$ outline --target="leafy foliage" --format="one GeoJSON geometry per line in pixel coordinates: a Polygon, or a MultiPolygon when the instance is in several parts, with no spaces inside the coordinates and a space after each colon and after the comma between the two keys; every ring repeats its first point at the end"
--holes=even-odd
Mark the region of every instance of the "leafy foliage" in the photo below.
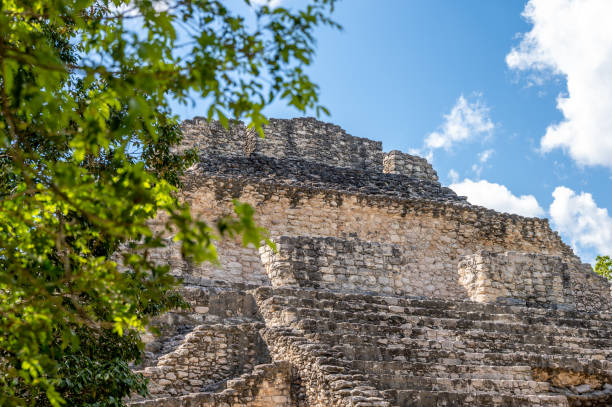
{"type": "Polygon", "coordinates": [[[177,283],[166,266],[153,263],[148,252],[164,245],[163,233],[172,233],[181,242],[183,255],[195,261],[216,261],[214,240],[221,235],[241,236],[243,244],[259,245],[266,233],[253,223],[251,207],[235,202],[235,213],[212,226],[192,217],[189,206],[179,200],[176,193],[182,171],[196,159],[195,152],[173,153],[182,135],[170,107],[171,100],[189,103],[191,95],[205,96],[207,119],[217,118],[224,124],[243,117],[261,134],[266,121],[261,109],[277,98],[300,110],[326,111],[318,102],[318,89],[303,70],[315,56],[313,30],[321,24],[338,27],[328,16],[335,0],[310,0],[302,10],[262,7],[252,8],[249,0],[242,5],[255,13],[256,24],[249,26],[243,16],[215,0],[180,0],[167,3],[144,0],[3,0],[0,4],[0,405],[79,406],[120,406],[126,394],[147,391],[144,378],[131,372],[128,363],[139,360],[142,346],[138,335],[151,317],[172,308],[187,306],[173,290],[177,283]],[[154,218],[163,220],[163,228],[154,230],[149,226],[154,218]]]}
{"type": "Polygon", "coordinates": [[[594,268],[595,272],[612,281],[612,258],[609,256],[596,256],[596,264],[594,268]]]}

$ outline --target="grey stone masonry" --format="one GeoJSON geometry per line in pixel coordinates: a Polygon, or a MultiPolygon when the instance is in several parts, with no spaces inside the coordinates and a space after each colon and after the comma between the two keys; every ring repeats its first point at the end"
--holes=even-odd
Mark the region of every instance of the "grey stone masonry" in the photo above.
{"type": "Polygon", "coordinates": [[[438,181],[438,177],[437,173],[429,163],[424,158],[404,153],[397,150],[393,150],[388,153],[384,153],[383,164],[383,170],[385,173],[400,174],[412,177],[434,181],[438,181]]]}
{"type": "Polygon", "coordinates": [[[565,263],[561,257],[530,253],[519,253],[515,252],[495,253],[481,251],[475,254],[467,256],[459,263],[460,283],[465,286],[471,299],[478,302],[493,302],[523,305],[571,309],[575,308],[590,311],[612,311],[612,301],[608,280],[594,273],[588,264],[565,263]]]}
{"type": "Polygon", "coordinates": [[[277,158],[288,158],[299,159],[333,166],[382,172],[383,155],[381,142],[351,136],[338,126],[309,118],[303,118],[287,120],[270,119],[269,124],[264,127],[265,138],[261,138],[241,122],[234,122],[227,130],[217,122],[208,123],[205,119],[195,118],[182,123],[182,128],[184,139],[183,148],[194,147],[199,150],[221,155],[258,155],[277,158]]]}
{"type": "Polygon", "coordinates": [[[443,269],[422,270],[417,267],[416,256],[398,245],[327,237],[293,236],[282,236],[274,239],[276,251],[266,246],[260,249],[262,263],[270,279],[273,286],[286,286],[323,289],[347,292],[367,292],[376,294],[399,295],[408,295],[466,299],[467,295],[465,288],[460,285],[457,273],[445,273],[443,269]]]}
{"type": "Polygon", "coordinates": [[[434,180],[408,174],[386,173],[376,171],[337,167],[305,160],[291,159],[278,159],[261,156],[241,157],[213,156],[208,152],[201,155],[200,160],[196,167],[189,171],[186,184],[189,188],[199,183],[201,176],[220,177],[225,177],[235,180],[241,180],[251,183],[265,183],[273,185],[287,185],[295,187],[305,187],[331,191],[338,191],[375,196],[379,195],[407,199],[413,198],[424,199],[435,202],[452,202],[464,205],[468,205],[465,198],[459,196],[453,191],[434,180]]]}
{"type": "Polygon", "coordinates": [[[328,237],[292,236],[281,236],[274,239],[276,251],[266,246],[260,249],[261,260],[273,286],[324,289],[337,291],[397,295],[407,295],[443,298],[470,299],[477,302],[507,303],[516,305],[612,312],[612,298],[609,294],[609,284],[606,279],[592,272],[589,265],[565,262],[561,257],[529,253],[512,252],[494,253],[482,250],[475,254],[466,256],[459,262],[458,270],[450,273],[441,268],[421,269],[417,267],[416,255],[398,245],[328,237]]]}

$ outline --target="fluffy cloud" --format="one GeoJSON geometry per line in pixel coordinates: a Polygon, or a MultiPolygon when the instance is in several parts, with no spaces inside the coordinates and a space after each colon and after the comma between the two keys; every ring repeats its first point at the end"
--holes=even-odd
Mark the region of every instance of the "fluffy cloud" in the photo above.
{"type": "Polygon", "coordinates": [[[489,109],[477,96],[476,100],[470,102],[462,94],[457,100],[450,113],[444,116],[445,121],[438,131],[433,132],[426,136],[425,141],[425,146],[430,149],[434,149],[443,148],[449,150],[454,143],[468,140],[480,136],[487,136],[495,127],[489,116],[489,109]]]}
{"type": "Polygon", "coordinates": [[[251,4],[252,3],[259,6],[267,5],[272,8],[278,7],[281,4],[282,0],[251,0],[251,4]]]}
{"type": "Polygon", "coordinates": [[[467,197],[469,202],[473,204],[482,206],[502,212],[507,212],[529,217],[543,216],[545,212],[540,206],[533,195],[527,195],[515,196],[506,186],[482,180],[476,181],[465,179],[461,182],[455,182],[449,186],[459,195],[467,197]]]}
{"type": "Polygon", "coordinates": [[[553,74],[565,76],[567,83],[567,94],[558,96],[557,106],[565,118],[561,122],[550,125],[541,141],[541,148],[545,152],[559,147],[569,152],[570,156],[581,165],[602,165],[612,168],[612,25],[609,20],[612,15],[612,0],[530,0],[524,10],[523,15],[534,27],[522,37],[521,43],[507,55],[506,62],[510,68],[529,71],[536,74],[553,74]]]}
{"type": "Polygon", "coordinates": [[[608,213],[607,209],[598,207],[593,199],[592,195],[584,192],[577,194],[572,190],[563,186],[555,188],[553,195],[554,200],[549,209],[550,215],[554,228],[570,240],[573,247],[579,252],[593,250],[598,254],[612,254],[612,218],[608,213]]]}

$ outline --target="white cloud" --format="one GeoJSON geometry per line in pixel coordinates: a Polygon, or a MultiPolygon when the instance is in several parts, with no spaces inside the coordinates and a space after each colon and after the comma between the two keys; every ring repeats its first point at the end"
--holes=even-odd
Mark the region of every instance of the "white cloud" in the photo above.
{"type": "Polygon", "coordinates": [[[459,180],[459,174],[453,169],[451,169],[448,174],[448,177],[451,181],[451,183],[457,183],[459,180]]]}
{"type": "Polygon", "coordinates": [[[550,206],[549,211],[554,228],[570,240],[571,244],[578,253],[595,249],[596,254],[612,254],[612,218],[608,213],[607,209],[598,207],[591,194],[582,192],[578,195],[571,189],[560,185],[554,190],[553,195],[554,200],[550,206]]]}
{"type": "Polygon", "coordinates": [[[484,167],[484,164],[487,162],[494,152],[494,150],[492,149],[487,149],[478,154],[478,160],[480,164],[476,163],[472,165],[472,170],[476,175],[479,179],[481,174],[484,167]]]}
{"type": "Polygon", "coordinates": [[[507,55],[506,62],[510,68],[528,71],[545,76],[551,74],[563,76],[567,82],[567,94],[558,96],[557,106],[565,118],[561,122],[550,125],[541,141],[541,147],[544,152],[557,148],[565,149],[575,161],[582,165],[602,165],[612,169],[612,25],[609,20],[612,15],[612,0],[529,0],[522,14],[534,27],[522,37],[521,43],[507,55]]]}
{"type": "Polygon", "coordinates": [[[455,143],[472,139],[478,136],[488,136],[495,127],[489,116],[490,109],[482,102],[479,96],[471,102],[461,95],[449,114],[444,115],[444,122],[438,131],[433,132],[426,136],[425,141],[425,146],[430,149],[435,149],[442,148],[449,150],[455,143]]]}
{"type": "Polygon", "coordinates": [[[495,183],[492,183],[485,180],[475,181],[469,179],[465,179],[461,182],[455,182],[449,186],[459,195],[467,197],[469,202],[473,204],[482,206],[502,212],[507,212],[529,217],[543,216],[545,212],[539,204],[533,195],[527,195],[515,196],[506,186],[495,183]]]}
{"type": "Polygon", "coordinates": [[[267,5],[272,8],[278,7],[282,2],[284,0],[251,0],[251,3],[260,6],[267,5]]]}
{"type": "Polygon", "coordinates": [[[487,162],[494,152],[494,150],[492,149],[488,149],[478,154],[479,161],[484,164],[485,163],[487,162]]]}
{"type": "MultiPolygon", "coordinates": [[[[126,3],[122,3],[118,6],[111,4],[109,5],[109,9],[113,14],[117,15],[121,15],[125,17],[136,17],[141,16],[140,10],[136,4],[132,2],[128,2],[126,3]]],[[[166,0],[156,0],[151,3],[154,10],[159,13],[165,12],[170,9],[170,3],[166,0]]]]}
{"type": "Polygon", "coordinates": [[[434,156],[432,150],[428,150],[416,148],[409,148],[408,152],[409,154],[419,156],[425,158],[431,165],[433,162],[434,156]]]}

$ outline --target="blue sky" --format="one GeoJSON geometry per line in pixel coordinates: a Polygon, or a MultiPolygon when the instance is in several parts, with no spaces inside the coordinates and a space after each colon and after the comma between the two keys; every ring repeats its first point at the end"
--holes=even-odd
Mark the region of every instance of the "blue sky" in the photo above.
{"type": "MultiPolygon", "coordinates": [[[[338,3],[333,17],[345,27],[342,32],[322,28],[317,32],[318,54],[308,73],[321,86],[321,103],[330,109],[331,116],[320,118],[339,125],[353,135],[382,141],[386,152],[393,148],[429,157],[443,184],[449,185],[472,202],[503,211],[550,218],[552,224],[588,263],[599,253],[612,253],[612,217],[606,208],[612,208],[612,32],[605,16],[612,16],[612,0],[586,0],[579,3],[572,0],[493,1],[475,0],[386,0],[382,1],[344,0],[338,3]],[[558,108],[558,96],[566,97],[563,108],[558,108]]],[[[266,111],[269,117],[288,118],[300,116],[293,110],[276,103],[266,111]]],[[[203,114],[195,106],[178,108],[181,119],[203,114]]],[[[274,0],[282,5],[291,6],[300,2],[274,0]]]]}

